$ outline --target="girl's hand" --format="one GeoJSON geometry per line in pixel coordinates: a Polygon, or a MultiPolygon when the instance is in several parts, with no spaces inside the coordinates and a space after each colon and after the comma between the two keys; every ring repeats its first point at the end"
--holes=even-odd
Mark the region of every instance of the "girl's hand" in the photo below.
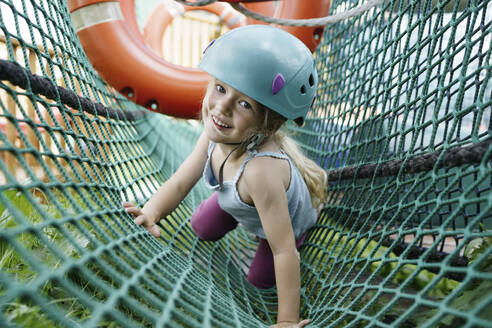
{"type": "Polygon", "coordinates": [[[300,328],[304,327],[308,325],[310,321],[310,319],[305,319],[298,323],[292,322],[279,322],[275,325],[273,325],[269,328],[300,328]]]}
{"type": "Polygon", "coordinates": [[[154,219],[145,214],[141,208],[137,207],[132,203],[128,202],[122,202],[122,206],[124,207],[127,212],[134,216],[134,222],[138,225],[143,225],[145,229],[149,231],[156,238],[160,236],[160,231],[154,219]]]}

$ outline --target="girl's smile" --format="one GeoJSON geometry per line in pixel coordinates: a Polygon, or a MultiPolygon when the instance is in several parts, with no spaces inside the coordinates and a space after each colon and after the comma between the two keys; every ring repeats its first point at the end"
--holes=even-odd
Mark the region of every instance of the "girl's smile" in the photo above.
{"type": "Polygon", "coordinates": [[[203,103],[202,113],[205,130],[210,140],[217,143],[230,144],[240,143],[248,137],[252,130],[256,130],[260,126],[261,106],[257,102],[241,93],[230,86],[218,80],[214,79],[207,90],[207,94],[203,103]]]}
{"type": "Polygon", "coordinates": [[[228,125],[221,120],[216,117],[213,115],[211,115],[213,121],[216,126],[219,130],[231,128],[232,127],[228,125]]]}

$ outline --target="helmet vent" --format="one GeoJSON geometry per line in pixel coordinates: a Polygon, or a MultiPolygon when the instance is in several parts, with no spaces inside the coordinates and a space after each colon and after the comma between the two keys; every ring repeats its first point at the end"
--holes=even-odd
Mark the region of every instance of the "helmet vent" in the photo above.
{"type": "Polygon", "coordinates": [[[306,89],[305,85],[302,85],[300,89],[301,94],[305,94],[306,93],[306,89]]]}
{"type": "Polygon", "coordinates": [[[309,83],[310,87],[313,87],[314,85],[314,78],[312,74],[310,74],[309,79],[309,83]]]}

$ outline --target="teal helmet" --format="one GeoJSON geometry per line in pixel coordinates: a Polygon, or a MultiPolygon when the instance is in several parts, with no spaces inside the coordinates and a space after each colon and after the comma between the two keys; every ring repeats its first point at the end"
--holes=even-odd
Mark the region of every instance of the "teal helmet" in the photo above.
{"type": "Polygon", "coordinates": [[[300,40],[289,33],[280,29],[267,25],[249,25],[231,30],[209,44],[200,63],[199,67],[214,77],[288,119],[292,119],[301,124],[314,101],[317,89],[318,77],[311,52],[300,40]]]}

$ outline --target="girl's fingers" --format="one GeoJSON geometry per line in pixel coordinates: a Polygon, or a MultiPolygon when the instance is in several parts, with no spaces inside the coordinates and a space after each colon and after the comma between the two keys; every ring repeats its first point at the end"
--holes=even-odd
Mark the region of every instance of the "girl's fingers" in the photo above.
{"type": "Polygon", "coordinates": [[[134,220],[134,222],[138,225],[142,225],[145,221],[145,217],[144,215],[141,215],[137,216],[134,220]]]}
{"type": "Polygon", "coordinates": [[[135,224],[139,225],[139,226],[143,224],[144,226],[154,237],[158,238],[160,235],[160,229],[154,224],[150,226],[147,226],[145,221],[146,217],[142,211],[141,208],[134,206],[136,205],[130,202],[124,201],[121,204],[125,209],[128,213],[132,214],[135,218],[134,219],[135,224]]]}
{"type": "Polygon", "coordinates": [[[156,226],[158,225],[154,225],[149,228],[149,232],[155,237],[158,238],[160,235],[160,229],[156,226]]]}
{"type": "Polygon", "coordinates": [[[160,229],[154,224],[150,225],[146,225],[145,222],[145,218],[147,218],[143,215],[140,215],[134,219],[134,221],[138,226],[143,225],[154,237],[158,238],[160,235],[160,229]]]}
{"type": "Polygon", "coordinates": [[[299,321],[298,327],[300,328],[304,327],[308,325],[310,321],[310,319],[306,319],[302,320],[300,323],[299,321]]]}
{"type": "Polygon", "coordinates": [[[129,207],[125,208],[127,212],[135,216],[138,216],[143,214],[140,208],[136,207],[129,207]]]}
{"type": "Polygon", "coordinates": [[[133,203],[125,201],[124,200],[121,204],[122,206],[126,208],[129,207],[134,207],[135,205],[133,203]]]}

